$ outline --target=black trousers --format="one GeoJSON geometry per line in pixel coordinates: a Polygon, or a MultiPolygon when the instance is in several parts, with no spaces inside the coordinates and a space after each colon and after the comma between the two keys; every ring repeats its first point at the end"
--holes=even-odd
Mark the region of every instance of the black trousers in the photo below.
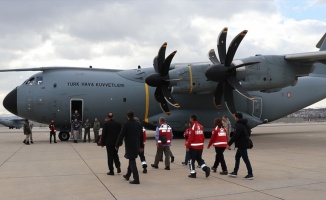
{"type": "Polygon", "coordinates": [[[190,158],[189,162],[189,166],[190,172],[191,174],[195,174],[196,173],[195,168],[195,161],[197,161],[199,166],[201,166],[201,167],[204,172],[204,168],[207,167],[204,160],[202,158],[202,154],[203,150],[191,149],[190,147],[189,152],[190,158]]]}
{"type": "Polygon", "coordinates": [[[56,132],[54,131],[50,131],[50,144],[52,141],[52,135],[54,139],[54,142],[56,142],[56,132]]]}
{"type": "Polygon", "coordinates": [[[108,167],[110,172],[114,172],[114,170],[113,163],[114,163],[116,168],[120,168],[121,164],[119,158],[117,150],[116,151],[115,146],[106,146],[108,162],[108,167]]]}
{"type": "Polygon", "coordinates": [[[215,159],[215,161],[213,167],[216,168],[220,165],[218,164],[221,163],[221,167],[223,171],[227,171],[227,167],[225,162],[224,155],[225,147],[215,147],[216,154],[215,159]]]}
{"type": "Polygon", "coordinates": [[[133,176],[133,177],[135,181],[139,181],[139,176],[137,167],[136,163],[136,159],[129,159],[129,163],[126,176],[129,177],[130,177],[132,172],[133,176]]]}

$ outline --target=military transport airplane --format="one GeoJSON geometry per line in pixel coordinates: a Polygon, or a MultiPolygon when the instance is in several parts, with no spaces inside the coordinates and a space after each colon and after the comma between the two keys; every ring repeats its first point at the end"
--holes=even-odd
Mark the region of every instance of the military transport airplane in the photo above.
{"type": "Polygon", "coordinates": [[[35,74],[8,94],[3,101],[4,107],[13,114],[42,123],[49,123],[51,119],[55,120],[60,133],[58,137],[62,140],[69,140],[71,114],[73,110],[78,110],[83,119],[88,118],[92,120],[96,117],[103,119],[109,112],[113,112],[117,121],[126,121],[126,112],[131,109],[143,122],[146,128],[153,129],[158,123],[159,117],[163,116],[176,132],[183,132],[191,114],[197,114],[200,122],[205,128],[206,133],[211,131],[214,118],[226,115],[234,122],[232,115],[236,112],[242,112],[252,127],[278,119],[321,100],[326,98],[326,92],[324,88],[326,84],[326,51],[325,33],[316,46],[321,51],[282,55],[255,55],[251,57],[240,59],[233,59],[240,43],[248,31],[243,31],[234,38],[227,49],[226,44],[227,28],[223,28],[217,39],[218,58],[212,48],[208,54],[211,62],[185,63],[170,64],[176,52],[175,51],[165,58],[166,43],[163,44],[153,62],[154,68],[139,68],[132,70],[120,70],[72,67],[48,67],[0,70],[1,72],[8,71],[42,71],[35,74]]]}
{"type": "Polygon", "coordinates": [[[4,125],[5,126],[10,128],[8,129],[15,129],[13,128],[20,129],[22,126],[23,128],[24,123],[24,119],[20,117],[16,116],[0,116],[0,124],[4,125]]]}

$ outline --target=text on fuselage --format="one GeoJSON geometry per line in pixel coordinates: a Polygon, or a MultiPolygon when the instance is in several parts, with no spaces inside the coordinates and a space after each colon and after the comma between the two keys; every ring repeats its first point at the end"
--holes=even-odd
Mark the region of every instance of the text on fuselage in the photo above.
{"type": "Polygon", "coordinates": [[[126,86],[122,83],[105,83],[83,82],[67,82],[68,86],[74,87],[78,86],[87,87],[124,87],[126,86]]]}

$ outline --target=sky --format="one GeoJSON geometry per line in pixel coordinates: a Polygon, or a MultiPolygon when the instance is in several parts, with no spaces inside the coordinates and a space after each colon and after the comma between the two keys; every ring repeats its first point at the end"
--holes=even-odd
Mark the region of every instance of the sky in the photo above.
{"type": "MultiPolygon", "coordinates": [[[[164,42],[168,42],[167,53],[178,50],[172,62],[209,62],[207,55],[209,50],[216,47],[217,36],[224,27],[228,27],[228,34],[227,45],[241,30],[249,30],[237,51],[235,59],[261,54],[274,55],[319,51],[315,46],[326,31],[326,0],[180,0],[79,0],[0,0],[0,69],[29,68],[33,67],[60,66],[85,67],[119,69],[134,69],[139,65],[143,67],[152,67],[153,58],[157,55],[158,49],[164,42]]],[[[13,89],[36,72],[0,72],[0,102],[13,89]]],[[[326,100],[324,100],[309,107],[326,107],[326,100]]],[[[1,102],[0,114],[9,113],[3,107],[1,102]]]]}

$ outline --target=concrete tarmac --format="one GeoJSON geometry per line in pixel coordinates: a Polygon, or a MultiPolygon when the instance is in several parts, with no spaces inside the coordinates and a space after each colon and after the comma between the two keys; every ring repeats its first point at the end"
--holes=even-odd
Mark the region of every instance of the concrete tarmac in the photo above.
{"type": "MultiPolygon", "coordinates": [[[[253,169],[255,180],[245,180],[241,178],[248,174],[244,163],[241,159],[240,168],[237,179],[212,172],[210,177],[206,178],[204,173],[200,168],[196,168],[197,179],[188,179],[189,169],[181,164],[184,159],[185,151],[183,139],[174,139],[172,149],[176,160],[171,165],[171,171],[164,170],[164,163],[160,162],[159,169],[154,169],[149,165],[153,163],[156,150],[152,132],[145,146],[145,155],[149,166],[147,174],[143,175],[140,160],[136,159],[140,177],[141,185],[131,185],[121,176],[126,173],[127,161],[124,157],[124,145],[120,148],[119,153],[122,166],[122,173],[108,176],[106,149],[98,146],[94,143],[83,143],[61,142],[49,144],[49,129],[34,127],[33,132],[34,144],[26,145],[22,143],[24,136],[21,129],[13,130],[2,127],[0,129],[0,200],[24,199],[29,200],[58,199],[76,199],[81,200],[98,199],[142,199],[166,200],[171,199],[185,200],[196,199],[214,200],[219,199],[228,199],[233,200],[242,199],[261,199],[268,200],[291,199],[326,199],[326,157],[325,153],[326,135],[326,123],[302,123],[298,124],[268,124],[254,128],[252,139],[255,147],[249,151],[249,156],[253,169]]],[[[203,156],[208,166],[212,166],[215,156],[214,148],[206,149],[209,139],[206,139],[203,156]]],[[[229,172],[233,171],[235,150],[225,150],[225,157],[229,172]]],[[[218,172],[222,171],[219,166],[218,172]]]]}

